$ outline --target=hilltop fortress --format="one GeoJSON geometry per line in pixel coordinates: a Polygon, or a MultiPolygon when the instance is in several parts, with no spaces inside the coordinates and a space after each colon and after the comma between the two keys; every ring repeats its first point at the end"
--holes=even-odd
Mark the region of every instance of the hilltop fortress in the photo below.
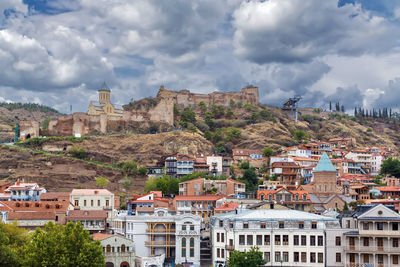
{"type": "MultiPolygon", "coordinates": [[[[59,117],[57,120],[50,121],[48,129],[45,134],[59,136],[84,135],[96,133],[105,133],[135,130],[141,124],[153,122],[158,122],[170,127],[174,124],[174,104],[181,108],[189,106],[194,109],[198,108],[200,102],[204,102],[206,106],[216,105],[229,106],[233,100],[235,103],[240,102],[244,104],[259,105],[259,94],[258,87],[252,86],[245,87],[239,92],[215,92],[208,94],[198,94],[192,93],[188,90],[174,91],[168,90],[161,86],[156,98],[145,98],[125,105],[122,110],[111,103],[110,91],[104,83],[102,87],[99,91],[99,102],[90,102],[87,113],[75,113],[71,115],[59,117]]],[[[31,129],[26,129],[25,132],[31,131],[31,129]]],[[[37,135],[33,133],[32,137],[37,135]]]]}

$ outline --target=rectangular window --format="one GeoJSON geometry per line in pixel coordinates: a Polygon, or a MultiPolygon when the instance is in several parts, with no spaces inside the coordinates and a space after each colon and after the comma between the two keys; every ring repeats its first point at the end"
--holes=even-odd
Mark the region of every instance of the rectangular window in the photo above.
{"type": "Polygon", "coordinates": [[[283,252],[283,262],[288,262],[289,260],[289,253],[287,252],[283,252]]]}
{"type": "Polygon", "coordinates": [[[97,202],[97,206],[100,206],[101,203],[100,198],[97,202]]]}
{"type": "Polygon", "coordinates": [[[243,235],[239,235],[239,245],[243,245],[241,246],[245,245],[245,236],[243,235]]]}
{"type": "Polygon", "coordinates": [[[264,252],[264,259],[266,262],[266,263],[270,262],[270,252],[264,252]]]}
{"type": "Polygon", "coordinates": [[[351,246],[355,246],[355,238],[354,237],[350,237],[349,240],[349,245],[351,246]]]}
{"type": "Polygon", "coordinates": [[[293,244],[296,246],[300,245],[299,244],[299,236],[298,235],[294,235],[293,238],[293,244]]]}
{"type": "Polygon", "coordinates": [[[294,252],[294,262],[299,262],[299,252],[294,252]]]}
{"type": "Polygon", "coordinates": [[[393,222],[392,225],[392,230],[394,231],[398,231],[399,230],[398,225],[398,223],[397,222],[393,222]]]}
{"type": "Polygon", "coordinates": [[[336,253],[336,261],[337,263],[341,263],[341,253],[336,253]]]}
{"type": "Polygon", "coordinates": [[[283,245],[288,245],[289,243],[289,236],[287,235],[283,235],[283,245]]]}
{"type": "Polygon", "coordinates": [[[279,228],[282,228],[280,229],[284,228],[284,222],[279,222],[279,228]]]}
{"type": "Polygon", "coordinates": [[[369,263],[369,254],[364,254],[363,257],[363,263],[369,263]]]}
{"type": "Polygon", "coordinates": [[[279,252],[275,252],[275,262],[280,262],[281,260],[281,253],[279,252]]]}
{"type": "Polygon", "coordinates": [[[84,200],[84,206],[87,206],[87,200],[84,200]]]}
{"type": "Polygon", "coordinates": [[[225,250],[223,249],[221,249],[221,258],[225,258],[225,250]]]}
{"type": "Polygon", "coordinates": [[[315,246],[316,245],[316,241],[315,236],[310,236],[310,246],[315,246]]]}
{"type": "Polygon", "coordinates": [[[368,247],[369,245],[369,238],[368,237],[364,237],[363,240],[363,245],[364,247],[368,247]]]}
{"type": "Polygon", "coordinates": [[[264,235],[264,245],[270,245],[270,235],[264,235]]]}
{"type": "Polygon", "coordinates": [[[111,206],[109,204],[109,200],[106,200],[106,207],[107,207],[111,206]]]}
{"type": "Polygon", "coordinates": [[[219,222],[219,227],[223,227],[223,221],[221,219],[219,222]]]}
{"type": "Polygon", "coordinates": [[[253,245],[253,235],[247,235],[247,243],[248,247],[249,245],[253,245]]]}
{"type": "Polygon", "coordinates": [[[341,237],[340,236],[336,236],[335,242],[336,246],[341,246],[341,237]]]}
{"type": "Polygon", "coordinates": [[[312,252],[310,254],[310,261],[311,263],[315,263],[316,261],[316,253],[312,252]]]}
{"type": "Polygon", "coordinates": [[[314,229],[317,229],[317,222],[312,222],[312,227],[310,228],[314,229]]]}
{"type": "MultiPolygon", "coordinates": [[[[217,248],[217,258],[220,258],[220,250],[221,249],[217,248]]],[[[185,252],[185,254],[186,254],[186,253],[185,252]]],[[[183,256],[183,255],[182,254],[182,256],[183,256]]]]}
{"type": "Polygon", "coordinates": [[[298,227],[300,229],[304,229],[304,222],[299,222],[298,227]]]}
{"type": "MultiPolygon", "coordinates": [[[[186,225],[183,224],[182,226],[182,230],[185,231],[186,231],[186,225]]],[[[218,238],[218,233],[217,235],[217,240],[218,238]]]]}
{"type": "Polygon", "coordinates": [[[248,229],[249,226],[248,223],[244,223],[243,226],[244,229],[248,229]]]}
{"type": "Polygon", "coordinates": [[[220,233],[217,233],[217,242],[220,242],[220,233]]]}
{"type": "Polygon", "coordinates": [[[261,244],[262,246],[262,235],[257,235],[256,238],[256,245],[260,246],[261,244]]]}
{"type": "Polygon", "coordinates": [[[224,233],[221,233],[221,242],[225,243],[223,242],[225,242],[224,239],[224,233]]]}
{"type": "Polygon", "coordinates": [[[369,223],[363,223],[363,230],[369,230],[369,223]]]}
{"type": "Polygon", "coordinates": [[[323,263],[323,257],[324,259],[323,254],[323,253],[318,253],[318,263],[323,263]]]}
{"type": "Polygon", "coordinates": [[[266,223],[264,222],[260,224],[260,228],[265,229],[266,227],[266,223]]]}
{"type": "Polygon", "coordinates": [[[305,252],[301,252],[301,262],[307,262],[307,253],[305,252]]]}
{"type": "Polygon", "coordinates": [[[301,246],[306,246],[307,245],[307,241],[305,240],[307,240],[305,235],[302,235],[301,238],[301,246]]]}
{"type": "Polygon", "coordinates": [[[392,246],[396,248],[399,247],[399,239],[397,238],[393,238],[392,241],[392,246]]]}
{"type": "Polygon", "coordinates": [[[377,230],[383,230],[383,222],[377,222],[376,227],[377,225],[377,230]]]}
{"type": "Polygon", "coordinates": [[[323,246],[323,236],[318,236],[318,246],[323,246]]]}
{"type": "Polygon", "coordinates": [[[399,259],[398,255],[393,255],[393,264],[399,264],[399,259]]]}
{"type": "Polygon", "coordinates": [[[78,207],[79,205],[79,200],[75,200],[75,206],[78,207]]]}
{"type": "MultiPolygon", "coordinates": [[[[190,225],[190,230],[193,231],[194,231],[194,225],[190,225]]],[[[222,242],[223,242],[223,241],[222,240],[222,242]]]]}
{"type": "Polygon", "coordinates": [[[280,235],[275,235],[275,245],[280,245],[281,239],[280,235]]]}
{"type": "Polygon", "coordinates": [[[229,228],[233,228],[233,222],[230,222],[229,224],[229,228]]]}

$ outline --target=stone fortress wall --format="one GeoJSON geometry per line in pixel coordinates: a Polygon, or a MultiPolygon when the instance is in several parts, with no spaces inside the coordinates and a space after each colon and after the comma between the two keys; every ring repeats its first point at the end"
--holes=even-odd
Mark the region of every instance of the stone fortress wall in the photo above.
{"type": "Polygon", "coordinates": [[[148,109],[132,110],[124,110],[123,116],[114,116],[105,114],[95,115],[89,115],[86,113],[73,113],[75,114],[60,117],[56,120],[49,123],[48,135],[59,136],[71,136],[80,135],[82,136],[94,133],[105,133],[123,131],[133,122],[147,122],[151,121],[164,123],[172,126],[174,123],[174,104],[181,108],[189,106],[193,108],[197,108],[200,102],[204,102],[208,106],[213,104],[226,106],[230,105],[231,100],[245,104],[259,105],[259,96],[258,87],[250,86],[242,89],[241,92],[214,92],[210,94],[194,94],[187,90],[176,91],[168,90],[161,86],[155,100],[156,104],[148,109]]]}

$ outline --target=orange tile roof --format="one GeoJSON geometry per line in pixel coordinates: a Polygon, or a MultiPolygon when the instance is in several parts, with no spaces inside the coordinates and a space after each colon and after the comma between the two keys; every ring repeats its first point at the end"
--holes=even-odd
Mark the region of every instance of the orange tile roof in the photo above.
{"type": "Polygon", "coordinates": [[[377,189],[381,191],[400,191],[400,187],[375,187],[375,189],[377,189]]]}
{"type": "Polygon", "coordinates": [[[17,212],[13,211],[8,213],[8,220],[55,220],[56,216],[55,212],[17,212]]]}
{"type": "Polygon", "coordinates": [[[67,220],[71,220],[94,219],[100,219],[105,220],[107,217],[108,216],[106,211],[104,210],[73,210],[69,211],[67,216],[67,220]]]}
{"type": "Polygon", "coordinates": [[[113,236],[113,234],[98,233],[96,233],[92,235],[93,239],[94,240],[102,240],[109,237],[113,236]]]}
{"type": "Polygon", "coordinates": [[[214,209],[216,211],[232,211],[239,207],[239,203],[237,202],[227,202],[225,203],[219,207],[214,209]]]}
{"type": "Polygon", "coordinates": [[[211,201],[215,201],[220,199],[224,197],[225,196],[219,195],[205,195],[201,196],[175,196],[175,200],[196,200],[211,201]]]}

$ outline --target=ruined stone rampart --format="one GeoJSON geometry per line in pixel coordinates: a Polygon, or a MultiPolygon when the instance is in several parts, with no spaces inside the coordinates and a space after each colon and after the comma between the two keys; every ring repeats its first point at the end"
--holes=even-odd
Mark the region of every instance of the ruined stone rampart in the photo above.
{"type": "Polygon", "coordinates": [[[75,113],[71,115],[60,117],[55,121],[51,121],[49,124],[48,134],[57,136],[86,135],[96,133],[106,133],[123,131],[130,128],[133,122],[151,122],[149,121],[164,123],[171,126],[174,124],[174,105],[176,104],[180,107],[190,106],[196,109],[200,102],[204,102],[208,107],[213,104],[226,106],[230,105],[231,100],[245,104],[259,105],[258,87],[249,87],[243,88],[241,92],[230,92],[224,93],[220,92],[216,92],[209,94],[194,94],[187,90],[175,91],[168,90],[161,86],[156,98],[149,98],[144,102],[138,102],[137,109],[125,110],[122,117],[103,114],[97,115],[89,115],[85,113],[75,113]]]}

